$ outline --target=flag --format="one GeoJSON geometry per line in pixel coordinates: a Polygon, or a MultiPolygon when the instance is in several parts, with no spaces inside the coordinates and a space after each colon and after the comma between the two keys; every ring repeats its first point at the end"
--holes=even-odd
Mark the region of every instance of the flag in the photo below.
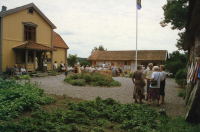
{"type": "Polygon", "coordinates": [[[137,8],[139,11],[142,7],[141,4],[141,0],[137,0],[137,8]]]}

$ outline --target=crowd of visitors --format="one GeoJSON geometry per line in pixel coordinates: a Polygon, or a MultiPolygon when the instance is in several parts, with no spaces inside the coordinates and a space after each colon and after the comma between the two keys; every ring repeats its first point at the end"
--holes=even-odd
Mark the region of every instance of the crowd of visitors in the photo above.
{"type": "MultiPolygon", "coordinates": [[[[92,66],[86,65],[87,66],[83,65],[81,66],[79,62],[78,63],[78,59],[76,64],[74,64],[74,67],[71,67],[67,65],[65,65],[66,71],[66,72],[71,71],[75,73],[87,72],[91,72],[91,73],[96,71],[107,70],[111,70],[112,72],[113,73],[117,75],[118,76],[121,72],[122,74],[122,69],[120,68],[115,67],[111,67],[108,63],[108,65],[103,64],[99,66],[95,66],[91,65],[92,66]]],[[[65,63],[66,64],[67,64],[67,62],[65,63]]],[[[66,74],[67,76],[67,73],[66,74]]]]}
{"type": "Polygon", "coordinates": [[[156,66],[154,66],[154,68],[152,63],[149,63],[148,68],[145,70],[144,71],[141,65],[137,66],[137,72],[136,70],[132,76],[132,79],[134,85],[135,83],[133,94],[133,99],[135,99],[135,103],[138,103],[137,99],[139,99],[139,103],[142,104],[142,99],[145,99],[144,92],[144,88],[146,85],[147,91],[147,96],[146,100],[148,100],[148,104],[151,105],[151,100],[157,100],[157,106],[161,105],[159,104],[164,104],[165,88],[165,82],[166,78],[165,67],[164,65],[160,65],[160,67],[156,66]],[[161,100],[161,102],[159,102],[160,100],[160,96],[162,97],[161,100]],[[146,83],[145,81],[146,78],[146,83]]]}

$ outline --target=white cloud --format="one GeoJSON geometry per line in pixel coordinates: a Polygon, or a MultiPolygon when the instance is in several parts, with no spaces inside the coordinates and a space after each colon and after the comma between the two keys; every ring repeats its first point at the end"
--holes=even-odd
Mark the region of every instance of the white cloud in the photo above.
{"type": "MultiPolygon", "coordinates": [[[[53,0],[45,0],[41,1],[37,0],[21,0],[16,2],[16,0],[7,0],[5,1],[1,1],[0,5],[4,5],[9,8],[7,9],[12,8],[33,2],[57,27],[56,32],[59,33],[68,45],[70,49],[68,51],[69,54],[78,54],[79,57],[88,57],[90,54],[92,49],[97,46],[102,45],[109,50],[135,50],[136,44],[136,4],[135,0],[72,0],[61,0],[57,1],[53,0]]],[[[177,36],[178,31],[170,29],[170,26],[162,28],[159,23],[163,15],[163,11],[161,7],[166,3],[166,0],[158,0],[142,0],[142,9],[138,13],[138,50],[167,50],[171,52],[178,49],[175,47],[177,36]]]]}

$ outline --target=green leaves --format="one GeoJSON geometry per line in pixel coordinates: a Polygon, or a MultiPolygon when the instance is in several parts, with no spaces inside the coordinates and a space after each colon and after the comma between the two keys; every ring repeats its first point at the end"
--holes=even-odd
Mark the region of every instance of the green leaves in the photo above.
{"type": "Polygon", "coordinates": [[[51,103],[55,101],[52,97],[48,96],[44,96],[44,90],[40,89],[34,85],[32,85],[29,83],[28,82],[23,85],[19,84],[19,83],[14,81],[2,80],[0,79],[0,102],[0,119],[3,120],[9,120],[18,117],[22,111],[29,110],[34,110],[40,108],[40,105],[38,104],[47,104],[51,103]]]}
{"type": "Polygon", "coordinates": [[[92,75],[89,73],[83,74],[85,73],[77,74],[73,74],[75,73],[71,74],[68,78],[67,76],[64,80],[64,82],[66,82],[73,85],[80,86],[85,86],[87,84],[94,86],[105,86],[110,87],[121,86],[121,83],[112,79],[113,78],[103,73],[95,73],[92,75]],[[76,79],[85,79],[83,80],[74,80],[76,79]]]}

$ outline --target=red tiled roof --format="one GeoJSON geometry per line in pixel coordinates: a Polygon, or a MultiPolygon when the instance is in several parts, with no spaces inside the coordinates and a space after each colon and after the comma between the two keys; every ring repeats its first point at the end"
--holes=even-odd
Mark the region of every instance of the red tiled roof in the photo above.
{"type": "Polygon", "coordinates": [[[50,47],[40,44],[33,42],[27,42],[29,43],[22,44],[12,48],[15,49],[29,49],[42,50],[55,51],[57,50],[55,49],[50,47]]]}
{"type": "Polygon", "coordinates": [[[69,49],[69,48],[60,35],[55,32],[53,32],[53,45],[54,47],[63,48],[69,49]]]}
{"type": "MultiPolygon", "coordinates": [[[[96,51],[87,59],[90,60],[135,60],[136,56],[136,51],[134,50],[129,50],[125,51],[96,51]]],[[[168,55],[168,51],[166,50],[138,50],[137,53],[137,60],[156,60],[165,61],[167,59],[168,55]]]]}

